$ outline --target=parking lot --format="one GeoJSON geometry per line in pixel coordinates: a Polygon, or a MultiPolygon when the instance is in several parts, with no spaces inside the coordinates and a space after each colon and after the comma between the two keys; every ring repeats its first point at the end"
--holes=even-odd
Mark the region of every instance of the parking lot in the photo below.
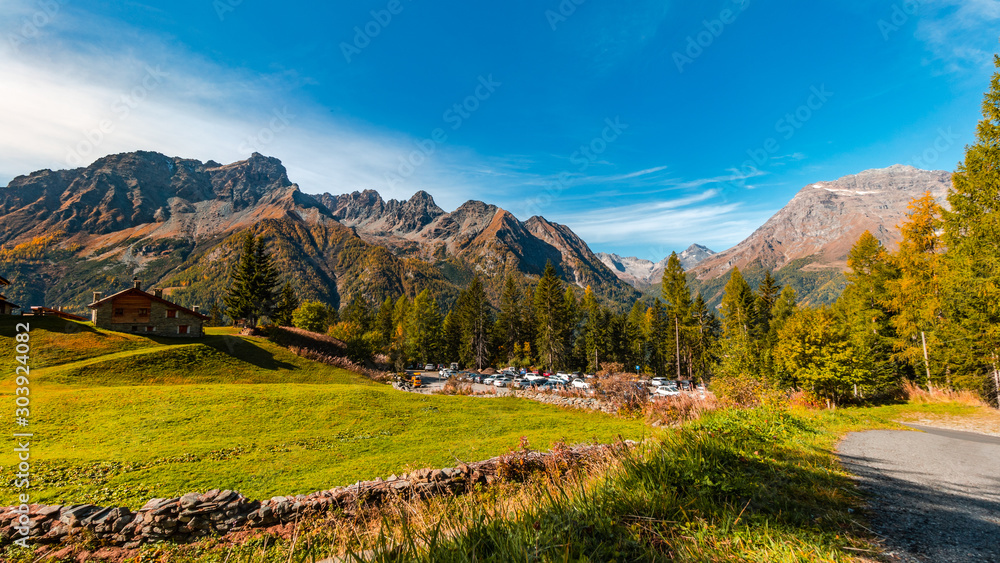
{"type": "MultiPolygon", "coordinates": [[[[407,370],[407,380],[417,377],[422,381],[419,387],[406,386],[406,391],[429,394],[442,390],[449,378],[457,381],[462,385],[470,385],[474,393],[502,396],[509,394],[514,390],[533,389],[544,391],[574,391],[590,395],[596,394],[594,389],[597,379],[594,375],[560,373],[546,377],[534,373],[520,374],[503,371],[493,374],[446,370],[407,370]],[[500,384],[493,384],[500,377],[500,384]]],[[[695,386],[686,382],[678,382],[664,378],[636,381],[636,385],[648,389],[651,399],[664,398],[685,394],[691,394],[697,397],[705,397],[704,386],[695,386]]]]}

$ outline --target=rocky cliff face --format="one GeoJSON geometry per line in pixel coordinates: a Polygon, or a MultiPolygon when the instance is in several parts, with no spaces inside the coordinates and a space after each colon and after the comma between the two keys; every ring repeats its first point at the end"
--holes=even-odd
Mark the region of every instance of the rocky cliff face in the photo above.
{"type": "Polygon", "coordinates": [[[453,257],[471,265],[487,278],[501,278],[508,273],[541,274],[547,261],[551,261],[566,280],[582,288],[591,285],[597,293],[608,297],[621,296],[636,297],[632,290],[614,275],[579,237],[566,226],[550,222],[541,217],[533,217],[523,223],[506,210],[478,201],[470,200],[451,213],[444,212],[426,192],[419,192],[405,202],[394,200],[384,201],[377,192],[368,190],[342,195],[324,194],[318,197],[339,221],[352,228],[366,241],[386,247],[401,256],[409,256],[431,261],[453,257]]]}
{"type": "Polygon", "coordinates": [[[846,269],[846,255],[864,231],[868,230],[890,249],[899,241],[898,225],[904,221],[909,202],[928,191],[943,204],[951,184],[951,173],[943,171],[926,171],[899,164],[884,169],[869,170],[832,181],[815,183],[805,187],[785,206],[749,237],[734,247],[707,259],[693,269],[698,278],[704,280],[722,276],[735,267],[744,268],[755,262],[769,269],[779,269],[796,260],[811,257],[810,268],[846,269]]]}
{"type": "Polygon", "coordinates": [[[536,218],[524,223],[498,207],[471,200],[449,214],[436,205],[431,195],[420,191],[406,201],[385,200],[375,191],[315,196],[300,191],[279,161],[256,153],[246,160],[227,165],[166,156],[148,151],[108,156],[83,169],[57,171],[45,170],[17,178],[0,190],[0,250],[19,257],[4,264],[4,274],[15,283],[7,294],[29,305],[74,306],[80,311],[93,289],[109,292],[123,287],[137,274],[148,284],[163,286],[181,305],[208,305],[224,294],[228,266],[238,249],[238,233],[249,230],[265,238],[283,273],[293,278],[302,297],[335,303],[361,296],[374,302],[399,293],[413,294],[427,287],[447,301],[477,272],[499,289],[506,274],[540,274],[549,259],[570,283],[592,284],[599,295],[635,297],[633,290],[616,278],[568,228],[536,218]]]}

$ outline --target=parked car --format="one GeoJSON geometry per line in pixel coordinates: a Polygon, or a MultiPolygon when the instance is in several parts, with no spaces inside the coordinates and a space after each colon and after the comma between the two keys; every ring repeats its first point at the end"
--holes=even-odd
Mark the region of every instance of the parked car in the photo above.
{"type": "Polygon", "coordinates": [[[524,378],[527,381],[533,381],[531,382],[540,381],[546,381],[546,378],[536,373],[527,373],[524,378]]]}
{"type": "Polygon", "coordinates": [[[511,382],[511,387],[518,388],[523,388],[528,386],[528,382],[524,379],[519,377],[515,377],[511,382]]]}
{"type": "Polygon", "coordinates": [[[664,385],[656,388],[654,395],[659,396],[676,396],[681,394],[676,385],[664,385]]]}
{"type": "Polygon", "coordinates": [[[591,384],[582,379],[575,379],[571,382],[573,387],[579,389],[591,389],[591,384]]]}
{"type": "Polygon", "coordinates": [[[434,364],[426,364],[424,367],[424,371],[434,371],[437,369],[434,364]]]}
{"type": "Polygon", "coordinates": [[[510,377],[501,376],[493,379],[493,385],[497,387],[508,387],[513,381],[510,377]]]}

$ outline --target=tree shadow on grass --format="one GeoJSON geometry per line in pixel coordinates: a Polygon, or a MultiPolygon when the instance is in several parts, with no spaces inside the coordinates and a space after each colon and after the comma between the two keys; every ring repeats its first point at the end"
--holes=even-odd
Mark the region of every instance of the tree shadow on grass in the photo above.
{"type": "Polygon", "coordinates": [[[198,340],[202,343],[236,359],[266,370],[294,370],[299,367],[291,363],[276,359],[273,353],[254,343],[238,336],[228,335],[209,335],[198,340]]]}

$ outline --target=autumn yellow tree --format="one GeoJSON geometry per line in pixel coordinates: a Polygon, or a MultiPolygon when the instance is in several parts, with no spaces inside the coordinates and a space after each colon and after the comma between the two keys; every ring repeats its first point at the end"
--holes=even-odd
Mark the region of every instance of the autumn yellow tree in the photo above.
{"type": "Polygon", "coordinates": [[[907,220],[899,226],[902,236],[898,249],[891,257],[898,270],[898,277],[887,282],[889,306],[893,312],[891,322],[895,331],[894,346],[896,359],[910,365],[931,384],[933,380],[947,378],[947,372],[939,367],[940,361],[934,362],[934,370],[930,359],[940,357],[942,348],[941,325],[944,319],[943,289],[945,266],[941,236],[943,209],[929,192],[910,203],[907,220]]]}

